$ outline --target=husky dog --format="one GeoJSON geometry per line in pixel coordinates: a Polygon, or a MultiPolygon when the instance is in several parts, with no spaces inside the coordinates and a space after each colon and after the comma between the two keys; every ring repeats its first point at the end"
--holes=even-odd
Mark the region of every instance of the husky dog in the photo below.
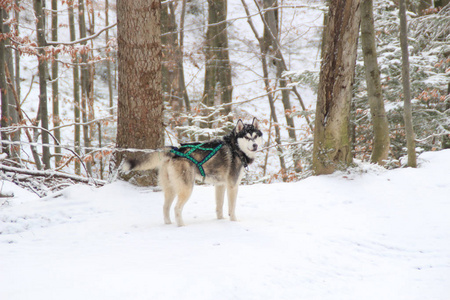
{"type": "Polygon", "coordinates": [[[176,195],[178,199],[174,209],[177,226],[183,226],[182,211],[183,207],[190,197],[196,179],[215,185],[217,219],[223,219],[223,207],[225,190],[227,190],[229,214],[231,221],[236,221],[235,208],[238,189],[245,168],[254,161],[257,151],[262,144],[262,133],[259,129],[258,119],[254,118],[252,124],[244,124],[241,119],[230,134],[218,139],[200,143],[182,144],[178,147],[166,147],[144,155],[136,159],[126,160],[122,167],[122,171],[159,169],[159,185],[163,188],[165,200],[163,208],[165,224],[171,224],[170,209],[176,195]]]}

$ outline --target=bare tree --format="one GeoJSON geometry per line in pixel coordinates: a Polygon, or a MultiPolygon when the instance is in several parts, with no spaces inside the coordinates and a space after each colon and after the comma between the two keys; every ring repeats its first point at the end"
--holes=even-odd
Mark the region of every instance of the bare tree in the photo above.
{"type": "MultiPolygon", "coordinates": [[[[58,58],[58,54],[55,54],[54,60],[52,62],[52,90],[53,124],[55,128],[54,133],[55,138],[59,141],[61,141],[61,133],[59,127],[60,123],[59,106],[59,85],[58,62],[55,60],[58,58]]],[[[51,24],[52,22],[51,31],[52,41],[58,41],[58,0],[52,0],[51,5],[52,10],[51,17],[51,24]]],[[[55,151],[55,165],[58,166],[60,162],[61,158],[61,148],[56,146],[55,151]]]]}
{"type": "Polygon", "coordinates": [[[403,86],[404,106],[404,116],[406,135],[407,144],[408,164],[409,167],[417,167],[415,145],[415,136],[413,128],[412,119],[411,95],[410,86],[409,61],[409,56],[407,36],[406,4],[406,0],[400,0],[400,8],[399,12],[400,22],[400,40],[402,55],[402,82],[403,86]]]}
{"type": "MultiPolygon", "coordinates": [[[[279,87],[281,90],[281,98],[285,112],[285,116],[289,138],[294,144],[297,140],[295,130],[295,125],[294,120],[291,116],[290,112],[292,108],[290,100],[290,90],[287,86],[288,82],[287,78],[283,77],[283,72],[287,71],[287,67],[282,53],[280,37],[279,20],[280,11],[278,7],[278,0],[264,0],[263,6],[265,13],[261,15],[264,26],[264,33],[263,35],[264,39],[263,43],[264,47],[264,51],[268,52],[270,47],[275,54],[274,62],[276,66],[276,77],[278,81],[279,87]]],[[[296,172],[301,172],[301,165],[299,157],[295,153],[293,159],[296,172]]]]}
{"type": "Polygon", "coordinates": [[[184,73],[183,57],[184,53],[184,24],[186,9],[186,0],[182,0],[182,6],[180,19],[179,30],[179,45],[178,49],[179,53],[177,57],[178,57],[179,84],[178,86],[180,90],[179,95],[183,97],[184,102],[186,111],[191,112],[190,102],[186,88],[184,73]]]}
{"type": "MultiPolygon", "coordinates": [[[[163,126],[163,104],[161,92],[161,48],[160,25],[160,13],[161,5],[159,0],[117,0],[118,37],[119,88],[118,107],[117,146],[121,148],[153,149],[161,147],[164,141],[163,126]]],[[[131,176],[135,179],[136,183],[143,185],[156,184],[156,176],[147,174],[142,176],[132,172],[131,176]]],[[[116,164],[120,164],[123,157],[124,152],[118,152],[116,156],[116,164]]],[[[127,153],[128,157],[135,155],[142,155],[142,153],[127,153]]]]}
{"type": "Polygon", "coordinates": [[[38,61],[39,83],[40,92],[39,97],[39,108],[38,119],[40,118],[41,125],[44,130],[41,131],[41,137],[43,145],[42,148],[44,169],[50,169],[50,162],[49,137],[48,130],[49,126],[48,117],[47,92],[47,63],[43,56],[45,55],[44,45],[46,45],[45,34],[45,17],[42,2],[42,0],[34,0],[34,11],[37,19],[36,26],[37,37],[38,51],[40,58],[38,61]]]}
{"type": "MultiPolygon", "coordinates": [[[[203,98],[203,103],[208,106],[214,106],[215,99],[218,98],[220,104],[224,104],[231,103],[232,99],[231,67],[230,63],[228,47],[227,22],[227,0],[208,0],[208,24],[206,36],[205,54],[206,64],[204,89],[203,98]]],[[[224,112],[227,113],[231,111],[231,106],[227,105],[224,112]]]]}
{"type": "Polygon", "coordinates": [[[389,152],[390,139],[389,134],[389,127],[387,117],[385,111],[381,86],[380,77],[380,73],[377,60],[377,54],[375,42],[375,35],[373,13],[373,0],[361,0],[361,42],[363,51],[365,71],[365,74],[367,85],[368,96],[373,126],[374,137],[371,161],[378,164],[383,165],[388,156],[389,152]]]}
{"type": "MultiPolygon", "coordinates": [[[[72,59],[73,62],[77,62],[73,66],[73,77],[74,111],[74,119],[75,123],[74,138],[75,153],[79,156],[81,152],[80,148],[81,144],[80,116],[80,112],[81,104],[79,90],[79,71],[77,61],[78,63],[78,55],[75,53],[72,59]]],[[[70,36],[70,41],[76,41],[75,23],[74,16],[73,1],[68,2],[68,13],[70,36]]],[[[80,175],[80,162],[77,160],[75,160],[75,173],[80,175]]]]}
{"type": "Polygon", "coordinates": [[[262,66],[263,72],[263,79],[266,91],[268,92],[267,95],[269,103],[271,115],[271,119],[274,123],[275,135],[275,141],[277,145],[277,150],[279,154],[280,165],[282,172],[286,172],[286,165],[281,144],[281,134],[275,107],[273,95],[270,91],[272,90],[269,79],[269,72],[267,62],[268,48],[265,44],[264,39],[260,37],[252,20],[250,14],[248,7],[245,0],[241,0],[242,3],[247,16],[247,20],[259,44],[261,53],[261,57],[260,58],[262,66]]]}
{"type": "MultiPolygon", "coordinates": [[[[8,126],[9,116],[8,106],[9,106],[7,93],[7,89],[5,69],[5,40],[0,38],[0,81],[1,103],[1,127],[4,128],[8,126]]],[[[3,34],[3,16],[4,10],[2,6],[0,6],[0,34],[3,34]]],[[[2,152],[9,154],[9,147],[7,143],[2,143],[2,152]]],[[[5,131],[1,131],[1,137],[2,141],[7,141],[8,137],[5,131]]]]}
{"type": "Polygon", "coordinates": [[[178,39],[175,9],[173,3],[169,2],[162,5],[161,14],[161,31],[162,35],[161,39],[162,45],[162,90],[165,101],[169,103],[173,110],[177,112],[181,110],[183,102],[179,94],[179,90],[178,86],[179,82],[178,59],[178,39]]]}
{"type": "MultiPolygon", "coordinates": [[[[9,38],[5,38],[5,64],[7,75],[7,80],[13,81],[15,71],[13,59],[13,55],[11,46],[11,42],[9,38]]],[[[13,90],[15,85],[11,84],[8,84],[7,93],[8,100],[9,122],[11,124],[18,124],[18,117],[15,103],[13,90]]],[[[17,143],[10,146],[10,153],[11,157],[17,159],[20,155],[20,145],[17,143]]],[[[12,142],[20,142],[20,130],[16,130],[9,135],[12,142]]],[[[9,24],[3,24],[3,31],[7,37],[12,33],[11,28],[9,24]]],[[[9,19],[13,11],[7,12],[6,9],[3,13],[3,19],[9,19]]]]}
{"type": "MultiPolygon", "coordinates": [[[[106,54],[107,58],[108,58],[106,62],[107,70],[107,75],[108,89],[109,95],[108,93],[109,99],[109,103],[110,113],[113,114],[113,105],[114,107],[113,98],[113,89],[111,71],[111,63],[109,59],[110,55],[109,51],[106,54]]],[[[109,25],[109,1],[105,0],[105,26],[108,27],[109,25]]],[[[109,41],[109,31],[107,30],[105,34],[105,39],[107,45],[109,41]]]]}
{"type": "MultiPolygon", "coordinates": [[[[91,140],[89,126],[87,123],[89,119],[88,115],[88,111],[89,91],[90,90],[89,83],[89,71],[87,61],[88,63],[88,54],[86,50],[81,51],[81,111],[83,126],[83,139],[85,147],[91,147],[91,140]]],[[[85,4],[83,0],[78,0],[78,19],[79,25],[80,39],[86,38],[85,4]]],[[[86,161],[86,167],[90,175],[92,172],[90,160],[86,161]]],[[[86,46],[87,42],[83,41],[80,45],[86,46]]]]}
{"type": "Polygon", "coordinates": [[[356,59],[356,50],[360,20],[359,0],[336,0],[329,3],[329,18],[325,33],[326,45],[325,43],[321,66],[316,109],[316,116],[314,134],[313,167],[316,175],[333,173],[339,167],[348,165],[352,160],[351,148],[349,134],[349,120],[353,78],[356,59]]]}

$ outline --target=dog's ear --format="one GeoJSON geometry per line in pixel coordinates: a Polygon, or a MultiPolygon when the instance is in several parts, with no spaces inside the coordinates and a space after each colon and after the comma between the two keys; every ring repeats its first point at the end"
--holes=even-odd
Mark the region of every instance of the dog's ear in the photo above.
{"type": "Polygon", "coordinates": [[[244,124],[242,120],[240,118],[238,121],[235,129],[236,133],[238,133],[244,129],[244,124]]]}
{"type": "Polygon", "coordinates": [[[259,130],[259,122],[257,118],[255,117],[253,120],[252,125],[253,125],[255,129],[259,130]]]}

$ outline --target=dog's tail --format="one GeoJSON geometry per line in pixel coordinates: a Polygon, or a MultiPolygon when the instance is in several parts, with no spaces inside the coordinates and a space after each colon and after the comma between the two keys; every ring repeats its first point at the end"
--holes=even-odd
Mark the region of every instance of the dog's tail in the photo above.
{"type": "Polygon", "coordinates": [[[122,172],[137,171],[144,170],[159,169],[170,157],[168,149],[161,149],[159,150],[155,150],[155,152],[151,152],[133,159],[126,159],[122,167],[122,172]]]}

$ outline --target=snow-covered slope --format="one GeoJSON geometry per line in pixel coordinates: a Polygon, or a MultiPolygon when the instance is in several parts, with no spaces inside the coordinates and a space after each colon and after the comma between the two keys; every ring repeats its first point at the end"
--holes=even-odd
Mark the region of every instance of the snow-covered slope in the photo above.
{"type": "Polygon", "coordinates": [[[0,205],[0,299],[238,299],[408,299],[450,299],[450,150],[421,154],[419,168],[387,171],[364,163],[349,172],[310,178],[297,183],[241,186],[237,210],[240,222],[216,221],[212,186],[198,186],[184,209],[185,227],[179,228],[174,225],[163,225],[162,212],[163,194],[118,182],[96,189],[84,186],[74,186],[63,191],[60,196],[40,199],[5,182],[3,192],[14,192],[16,197],[0,205]]]}

